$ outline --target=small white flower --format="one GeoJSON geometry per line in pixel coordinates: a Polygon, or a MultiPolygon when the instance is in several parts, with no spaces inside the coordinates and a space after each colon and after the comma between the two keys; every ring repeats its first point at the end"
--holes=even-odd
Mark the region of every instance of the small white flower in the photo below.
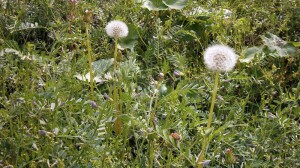
{"type": "Polygon", "coordinates": [[[105,28],[107,35],[111,37],[118,38],[122,38],[127,36],[129,31],[127,26],[124,22],[116,20],[112,21],[110,21],[105,28]]]}
{"type": "Polygon", "coordinates": [[[112,80],[113,78],[110,72],[107,72],[104,76],[105,79],[108,80],[112,80]]]}
{"type": "Polygon", "coordinates": [[[204,55],[204,62],[208,69],[219,72],[227,72],[232,70],[237,62],[237,56],[234,51],[234,50],[227,46],[221,45],[215,45],[210,47],[209,47],[205,50],[204,55]]]}
{"type": "Polygon", "coordinates": [[[159,75],[158,73],[159,77],[163,78],[164,77],[164,73],[159,73],[159,75]]]}

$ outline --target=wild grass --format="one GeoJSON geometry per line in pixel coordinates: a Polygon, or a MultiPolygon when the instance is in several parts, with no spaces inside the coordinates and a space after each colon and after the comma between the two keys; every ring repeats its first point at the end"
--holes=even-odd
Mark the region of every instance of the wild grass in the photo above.
{"type": "Polygon", "coordinates": [[[173,0],[157,1],[151,6],[139,1],[95,1],[32,0],[18,1],[5,0],[0,3],[0,167],[197,167],[197,161],[204,139],[208,137],[209,143],[205,150],[205,167],[300,167],[300,131],[300,85],[299,81],[300,43],[300,4],[297,0],[284,1],[179,1],[173,0]],[[214,44],[225,44],[234,49],[239,58],[238,62],[233,71],[219,74],[219,82],[211,127],[206,129],[209,116],[215,73],[208,70],[204,64],[203,55],[204,50],[214,44]],[[105,33],[105,27],[110,20],[121,20],[128,25],[129,33],[126,38],[118,39],[118,47],[115,51],[115,42],[105,33]],[[116,132],[115,123],[119,117],[121,123],[120,132],[116,132]],[[114,61],[117,61],[118,71],[114,70],[114,61]]]}

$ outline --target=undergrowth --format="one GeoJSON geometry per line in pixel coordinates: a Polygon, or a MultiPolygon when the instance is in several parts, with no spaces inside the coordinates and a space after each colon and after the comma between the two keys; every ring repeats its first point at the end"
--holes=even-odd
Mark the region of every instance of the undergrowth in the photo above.
{"type": "Polygon", "coordinates": [[[128,1],[88,0],[90,1],[36,0],[14,1],[2,0],[0,7],[0,167],[157,167],[195,167],[204,137],[209,136],[210,141],[205,158],[210,167],[300,167],[300,131],[300,69],[299,47],[300,43],[300,4],[297,0],[284,1],[204,1],[166,0],[128,1]],[[206,69],[203,60],[203,52],[208,46],[219,43],[231,46],[239,56],[239,61],[233,72],[220,74],[219,86],[211,129],[205,129],[207,122],[214,80],[214,74],[206,69]],[[110,20],[121,20],[128,25],[129,33],[127,37],[119,40],[117,54],[119,71],[114,71],[114,40],[107,36],[104,28],[110,20]],[[123,114],[116,116],[113,86],[117,80],[119,92],[118,101],[123,114]],[[116,133],[114,129],[115,120],[119,117],[122,121],[121,133],[116,133]],[[88,55],[92,57],[93,82],[89,77],[88,55]],[[90,86],[94,87],[92,98],[90,92],[90,86]],[[89,32],[85,32],[88,23],[89,32]],[[155,112],[153,121],[151,115],[155,112]],[[86,47],[89,40],[90,46],[86,47]]]}

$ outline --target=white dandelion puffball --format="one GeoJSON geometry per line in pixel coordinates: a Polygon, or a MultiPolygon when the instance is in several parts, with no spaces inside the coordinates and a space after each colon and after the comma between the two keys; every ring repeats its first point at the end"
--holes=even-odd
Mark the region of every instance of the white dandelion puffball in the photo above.
{"type": "Polygon", "coordinates": [[[111,37],[118,38],[122,38],[127,36],[129,31],[127,26],[124,22],[116,20],[112,21],[110,21],[105,28],[107,35],[111,37]]]}
{"type": "Polygon", "coordinates": [[[233,49],[227,46],[221,45],[214,45],[207,48],[204,53],[204,62],[208,69],[219,72],[227,72],[232,70],[236,64],[238,58],[233,49]]]}

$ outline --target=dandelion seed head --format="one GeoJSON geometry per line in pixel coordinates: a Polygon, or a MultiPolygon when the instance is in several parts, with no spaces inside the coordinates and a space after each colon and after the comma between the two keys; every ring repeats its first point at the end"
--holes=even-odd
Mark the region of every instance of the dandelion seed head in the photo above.
{"type": "Polygon", "coordinates": [[[234,51],[234,50],[227,46],[221,45],[216,45],[209,47],[205,50],[204,55],[204,62],[208,69],[219,72],[226,72],[231,71],[234,67],[237,61],[237,56],[234,51]]]}
{"type": "Polygon", "coordinates": [[[105,29],[108,36],[115,38],[123,38],[127,36],[129,32],[127,25],[123,22],[122,21],[114,20],[115,21],[110,21],[107,25],[105,29]]]}

